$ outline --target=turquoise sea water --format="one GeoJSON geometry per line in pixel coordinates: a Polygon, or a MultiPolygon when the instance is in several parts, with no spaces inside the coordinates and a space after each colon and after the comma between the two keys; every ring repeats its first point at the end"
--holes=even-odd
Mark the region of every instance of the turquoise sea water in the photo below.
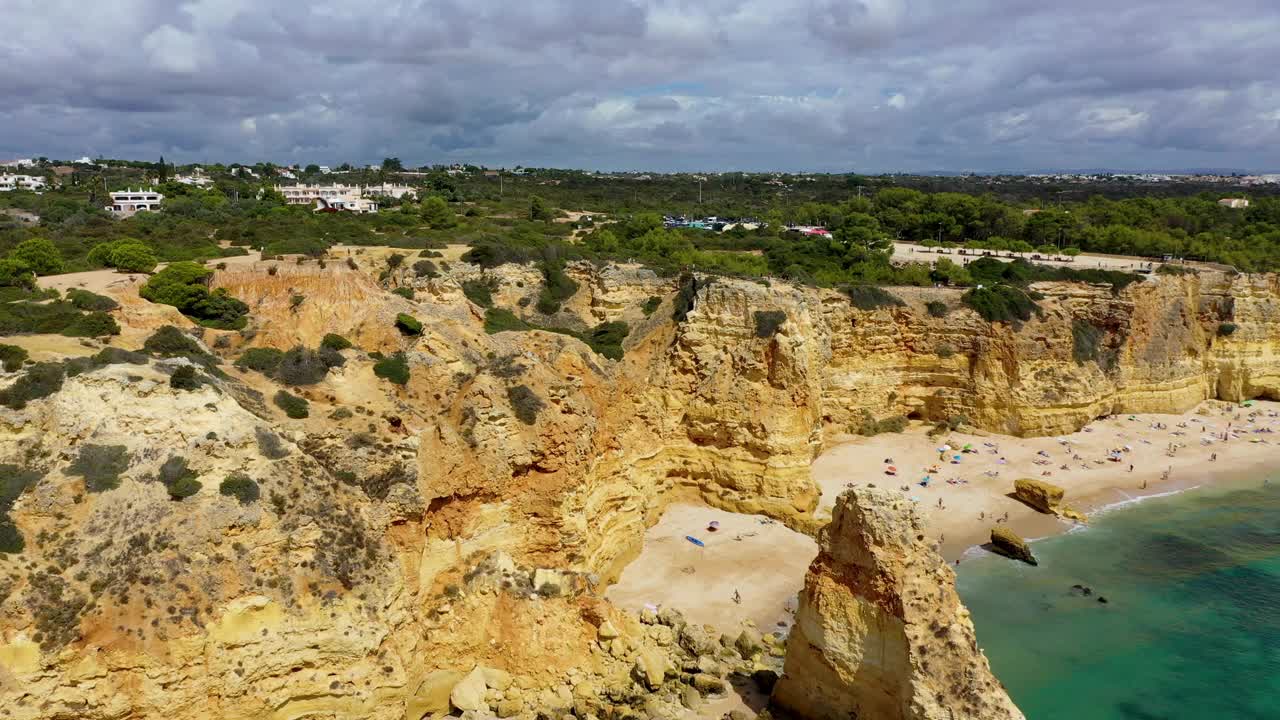
{"type": "Polygon", "coordinates": [[[958,589],[973,615],[979,640],[996,673],[1029,720],[1275,720],[1280,717],[1280,485],[1275,474],[1268,486],[1259,481],[1229,490],[1194,490],[1175,496],[1153,499],[1100,515],[1087,530],[1034,542],[1032,548],[1041,565],[1032,567],[991,556],[968,559],[958,569],[958,589]],[[1076,583],[1092,588],[1092,597],[1071,589],[1076,583]]]}

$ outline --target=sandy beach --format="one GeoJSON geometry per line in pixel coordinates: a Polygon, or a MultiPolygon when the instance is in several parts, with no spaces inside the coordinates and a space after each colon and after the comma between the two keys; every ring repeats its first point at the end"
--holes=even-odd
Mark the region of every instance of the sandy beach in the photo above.
{"type": "Polygon", "coordinates": [[[822,491],[818,517],[828,514],[837,495],[850,484],[897,488],[918,501],[947,561],[959,560],[967,550],[988,540],[990,529],[999,519],[1028,540],[1064,531],[1073,523],[1040,514],[1008,496],[1017,478],[1045,480],[1066,489],[1065,503],[1087,514],[1108,505],[1230,479],[1280,460],[1280,403],[1256,400],[1246,407],[1211,401],[1185,414],[1126,414],[1095,421],[1079,432],[1059,437],[1025,438],[956,432],[930,438],[922,426],[900,434],[858,439],[838,445],[815,460],[811,470],[822,491]],[[885,473],[890,465],[898,469],[896,477],[885,473]],[[939,453],[944,444],[954,449],[939,453]]]}
{"type": "MultiPolygon", "coordinates": [[[[1211,401],[1185,414],[1118,415],[1096,421],[1077,433],[1059,437],[1027,438],[957,432],[931,437],[926,426],[918,425],[901,434],[845,438],[814,461],[811,472],[823,491],[817,517],[828,516],[838,494],[850,485],[896,488],[918,501],[944,558],[955,563],[987,541],[992,525],[1004,522],[1030,540],[1070,530],[1072,523],[1038,513],[1008,496],[1017,478],[1043,479],[1066,489],[1066,503],[1085,513],[1148,496],[1233,480],[1275,465],[1280,455],[1280,402],[1254,401],[1247,407],[1211,401]],[[885,474],[890,465],[897,469],[897,475],[885,474]]],[[[763,632],[787,633],[807,567],[817,552],[813,540],[761,516],[739,515],[696,505],[674,504],[646,534],[643,550],[606,595],[619,606],[639,610],[647,605],[677,607],[691,620],[729,632],[750,620],[763,632]],[[715,533],[706,529],[712,521],[720,523],[715,533]],[[686,535],[699,539],[703,547],[688,541],[686,535]]]]}

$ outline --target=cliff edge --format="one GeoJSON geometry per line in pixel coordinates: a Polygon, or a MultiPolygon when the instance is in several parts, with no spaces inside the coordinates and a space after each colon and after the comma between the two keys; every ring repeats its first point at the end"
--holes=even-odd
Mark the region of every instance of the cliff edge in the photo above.
{"type": "Polygon", "coordinates": [[[820,533],[819,554],[809,569],[794,626],[788,642],[784,672],[770,698],[776,708],[812,720],[842,720],[852,717],[886,720],[955,720],[965,718],[992,720],[1023,718],[991,671],[976,641],[973,625],[955,590],[955,575],[926,541],[920,516],[909,501],[887,490],[850,489],[837,500],[831,524],[820,533]]]}

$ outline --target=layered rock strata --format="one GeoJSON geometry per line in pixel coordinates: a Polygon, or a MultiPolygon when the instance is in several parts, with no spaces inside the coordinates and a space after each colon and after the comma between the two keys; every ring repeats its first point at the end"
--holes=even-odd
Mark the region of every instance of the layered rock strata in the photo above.
{"type": "Polygon", "coordinates": [[[993,674],[976,641],[973,625],[954,588],[954,573],[926,541],[921,519],[910,501],[890,491],[848,490],[837,500],[831,524],[821,531],[819,554],[810,567],[787,648],[784,670],[772,693],[771,702],[786,713],[813,720],[845,720],[852,717],[885,720],[1010,720],[1023,718],[993,674]]]}

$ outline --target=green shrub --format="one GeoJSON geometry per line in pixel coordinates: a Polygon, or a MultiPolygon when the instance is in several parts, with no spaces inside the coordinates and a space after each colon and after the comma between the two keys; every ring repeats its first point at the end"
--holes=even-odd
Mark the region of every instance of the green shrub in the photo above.
{"type": "Polygon", "coordinates": [[[352,347],[351,342],[341,335],[330,333],[323,337],[320,344],[322,348],[326,348],[337,351],[345,350],[352,347]]]}
{"type": "Polygon", "coordinates": [[[20,346],[5,344],[0,344],[0,364],[6,372],[15,372],[21,368],[29,356],[28,351],[20,346]]]}
{"type": "Polygon", "coordinates": [[[400,351],[391,356],[381,359],[374,365],[373,370],[376,376],[402,386],[406,385],[410,378],[410,369],[405,354],[400,351]]]}
{"type": "Polygon", "coordinates": [[[254,347],[244,351],[234,363],[237,368],[253,370],[268,376],[273,376],[281,362],[284,353],[278,349],[266,347],[254,347]]]}
{"type": "MultiPolygon", "coordinates": [[[[558,257],[552,257],[539,263],[544,282],[539,295],[536,308],[541,314],[550,315],[558,312],[562,303],[574,295],[578,289],[578,284],[566,275],[563,268],[563,261],[558,257]]],[[[553,251],[548,248],[548,253],[553,251]]]]}
{"type": "Polygon", "coordinates": [[[898,415],[878,420],[867,410],[863,410],[861,422],[857,428],[858,434],[865,436],[872,436],[884,433],[902,433],[908,425],[908,419],[904,416],[898,415]]]}
{"type": "Polygon", "coordinates": [[[158,475],[159,479],[169,492],[171,499],[180,500],[195,494],[202,488],[202,484],[197,480],[198,475],[190,468],[186,459],[180,456],[172,456],[160,467],[158,475]]]}
{"type": "Polygon", "coordinates": [[[429,260],[419,260],[412,265],[414,272],[417,277],[426,277],[432,280],[440,275],[435,264],[429,260]]]}
{"type": "Polygon", "coordinates": [[[0,464],[0,515],[9,511],[20,496],[42,478],[42,473],[11,464],[0,464]]]}
{"type": "Polygon", "coordinates": [[[44,398],[60,390],[64,382],[65,372],[63,365],[55,362],[41,362],[33,365],[9,387],[0,391],[0,404],[13,409],[23,409],[29,401],[44,398]]]}
{"type": "Polygon", "coordinates": [[[934,300],[926,302],[926,309],[929,315],[936,318],[943,318],[948,314],[949,308],[944,302],[934,300]]]}
{"type": "Polygon", "coordinates": [[[7,515],[0,515],[0,554],[16,554],[21,553],[25,546],[25,542],[21,533],[8,517],[7,515]]]}
{"type": "Polygon", "coordinates": [[[48,275],[61,273],[63,269],[63,264],[60,252],[50,240],[43,238],[30,238],[20,243],[9,253],[8,258],[21,263],[38,275],[48,275]]]}
{"type": "Polygon", "coordinates": [[[851,304],[856,308],[866,311],[898,306],[906,306],[901,299],[877,286],[869,285],[851,285],[842,289],[849,299],[851,304]]]}
{"type": "Polygon", "coordinates": [[[260,496],[260,489],[258,483],[243,473],[237,472],[226,477],[221,483],[219,487],[220,494],[236,498],[241,505],[249,505],[258,500],[260,496]]]}
{"type": "Polygon", "coordinates": [[[0,464],[0,554],[16,554],[21,552],[26,545],[21,533],[12,522],[9,512],[20,496],[42,478],[41,473],[10,464],[0,464]]]}
{"type": "Polygon", "coordinates": [[[306,296],[302,294],[293,294],[290,298],[290,310],[295,311],[305,302],[306,296]]]}
{"type": "Polygon", "coordinates": [[[163,357],[169,357],[195,355],[206,355],[204,351],[196,341],[175,326],[167,325],[160,328],[144,342],[144,349],[148,352],[163,357]]]}
{"type": "Polygon", "coordinates": [[[45,303],[27,302],[13,302],[0,304],[0,336],[31,333],[40,334],[61,334],[82,317],[82,313],[69,303],[61,301],[54,301],[45,303]]]}
{"type": "Polygon", "coordinates": [[[1233,334],[1238,328],[1236,324],[1229,322],[1223,322],[1218,325],[1217,334],[1222,337],[1227,337],[1233,334]]]}
{"type": "Polygon", "coordinates": [[[92,265],[110,267],[126,272],[151,273],[159,261],[150,247],[131,237],[118,240],[94,246],[88,254],[88,260],[92,265]]]}
{"type": "Polygon", "coordinates": [[[941,358],[946,359],[951,357],[955,354],[955,350],[951,345],[943,343],[937,346],[936,351],[936,355],[941,358]]]}
{"type": "Polygon", "coordinates": [[[393,253],[386,258],[388,268],[393,269],[400,267],[403,263],[405,256],[399,253],[393,253]]]}
{"type": "Polygon", "coordinates": [[[410,287],[399,287],[392,290],[391,292],[408,300],[413,300],[415,297],[414,289],[410,287]]]}
{"type": "Polygon", "coordinates": [[[170,386],[175,389],[189,391],[198,389],[202,383],[193,366],[184,365],[175,369],[170,378],[170,386]]]}
{"type": "Polygon", "coordinates": [[[242,329],[247,322],[248,306],[226,293],[225,289],[220,288],[210,292],[208,283],[213,271],[193,262],[175,262],[150,278],[140,290],[141,297],[152,302],[174,306],[185,315],[208,327],[223,329],[242,329]]]}
{"type": "Polygon", "coordinates": [[[754,311],[755,329],[756,338],[770,338],[774,336],[779,328],[787,319],[786,313],[782,311],[775,310],[771,311],[754,311]]]}
{"type": "Polygon", "coordinates": [[[399,313],[396,317],[395,325],[402,334],[414,336],[422,334],[422,323],[411,315],[404,313],[399,313]]]}
{"type": "Polygon", "coordinates": [[[93,363],[98,367],[114,364],[123,364],[146,365],[150,361],[144,353],[130,351],[111,346],[103,349],[92,357],[93,363]]]}
{"type": "Polygon", "coordinates": [[[273,398],[274,403],[285,412],[288,417],[294,419],[302,419],[309,417],[309,405],[307,401],[301,397],[295,396],[283,390],[279,390],[273,398]]]}
{"type": "Polygon", "coordinates": [[[111,312],[119,308],[118,302],[111,298],[78,288],[71,288],[66,293],[66,299],[75,307],[83,311],[111,312]]]}
{"type": "Polygon", "coordinates": [[[642,311],[646,317],[651,316],[660,306],[662,301],[661,297],[655,296],[650,296],[642,306],[642,311]]]}
{"type": "Polygon", "coordinates": [[[83,478],[86,490],[93,493],[111,490],[119,486],[119,476],[128,469],[131,459],[126,447],[122,445],[107,446],[101,445],[82,445],[76,459],[67,469],[68,475],[78,475],[83,478]]]}
{"type": "Polygon", "coordinates": [[[62,335],[74,337],[102,337],[116,335],[120,333],[120,327],[112,316],[104,312],[99,311],[81,315],[70,323],[67,327],[62,330],[62,335]]]}
{"type": "Polygon", "coordinates": [[[620,360],[623,356],[622,342],[629,333],[630,329],[626,323],[619,321],[600,323],[584,335],[580,336],[574,333],[568,333],[579,337],[591,347],[594,351],[603,356],[615,360],[620,360]]]}
{"type": "Polygon", "coordinates": [[[524,385],[520,385],[507,388],[508,399],[518,419],[527,426],[535,423],[538,415],[545,405],[542,401],[531,389],[524,385]]]}
{"type": "Polygon", "coordinates": [[[181,500],[187,497],[194,495],[202,489],[202,483],[194,476],[183,477],[166,487],[172,500],[181,500]]]}
{"type": "Polygon", "coordinates": [[[993,287],[974,288],[962,294],[961,301],[989,322],[1000,322],[1009,323],[1029,320],[1034,312],[1038,312],[1038,306],[1028,291],[1008,285],[998,285],[993,287]]]}
{"type": "Polygon", "coordinates": [[[531,329],[531,326],[526,323],[509,310],[500,308],[489,308],[485,314],[484,329],[489,334],[494,334],[505,331],[522,331],[531,329]]]}
{"type": "Polygon", "coordinates": [[[0,286],[33,290],[36,286],[35,275],[29,266],[22,262],[11,258],[0,259],[0,286]]]}
{"type": "Polygon", "coordinates": [[[1077,318],[1072,321],[1073,353],[1073,359],[1078,363],[1097,362],[1101,356],[1102,344],[1105,333],[1087,320],[1077,318]]]}
{"type": "Polygon", "coordinates": [[[496,278],[486,276],[481,278],[464,281],[461,286],[465,297],[472,302],[482,307],[489,308],[493,306],[492,293],[498,290],[499,283],[496,278]]]}
{"type": "Polygon", "coordinates": [[[283,354],[274,372],[274,377],[282,383],[292,386],[312,385],[318,383],[324,379],[330,367],[318,352],[307,349],[301,346],[297,346],[283,354]]]}

